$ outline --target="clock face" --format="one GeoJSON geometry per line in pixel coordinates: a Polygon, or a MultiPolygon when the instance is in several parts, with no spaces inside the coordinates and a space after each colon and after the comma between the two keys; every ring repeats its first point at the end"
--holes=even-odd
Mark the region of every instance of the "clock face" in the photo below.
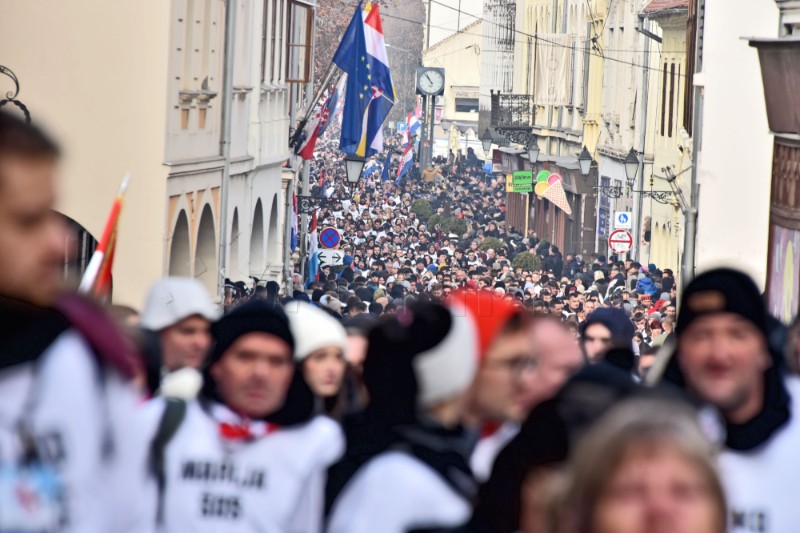
{"type": "Polygon", "coordinates": [[[424,92],[428,94],[435,94],[442,91],[444,83],[444,79],[440,71],[434,70],[426,70],[421,73],[418,82],[419,88],[424,92]]]}

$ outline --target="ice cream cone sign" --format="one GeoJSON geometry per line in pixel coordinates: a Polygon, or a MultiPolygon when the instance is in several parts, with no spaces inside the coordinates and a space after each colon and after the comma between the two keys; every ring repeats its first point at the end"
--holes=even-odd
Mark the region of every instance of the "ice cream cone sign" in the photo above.
{"type": "Polygon", "coordinates": [[[572,214],[563,185],[563,178],[558,174],[551,173],[546,170],[542,170],[537,174],[534,192],[539,196],[547,199],[568,214],[572,214]]]}

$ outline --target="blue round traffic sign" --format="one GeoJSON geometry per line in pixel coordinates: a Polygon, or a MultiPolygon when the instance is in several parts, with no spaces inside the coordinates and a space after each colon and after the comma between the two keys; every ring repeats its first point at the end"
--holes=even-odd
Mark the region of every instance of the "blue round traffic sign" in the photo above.
{"type": "Polygon", "coordinates": [[[332,227],[326,227],[320,232],[319,239],[320,244],[323,248],[327,248],[329,249],[338,247],[341,241],[341,237],[339,231],[332,227]]]}

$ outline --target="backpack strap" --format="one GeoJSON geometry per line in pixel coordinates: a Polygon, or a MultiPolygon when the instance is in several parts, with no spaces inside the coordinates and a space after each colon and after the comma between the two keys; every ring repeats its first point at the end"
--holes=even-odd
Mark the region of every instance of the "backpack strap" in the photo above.
{"type": "Polygon", "coordinates": [[[175,434],[186,415],[187,405],[185,400],[174,398],[166,398],[166,405],[156,433],[151,444],[151,470],[156,479],[158,495],[157,506],[157,524],[163,523],[163,503],[166,484],[165,451],[168,444],[175,434]]]}

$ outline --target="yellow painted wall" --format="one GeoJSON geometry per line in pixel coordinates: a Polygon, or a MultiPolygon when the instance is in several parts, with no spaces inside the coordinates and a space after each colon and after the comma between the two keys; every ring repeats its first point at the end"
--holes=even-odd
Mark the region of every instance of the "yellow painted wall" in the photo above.
{"type": "Polygon", "coordinates": [[[114,272],[115,301],[139,307],[147,287],[162,274],[164,245],[166,170],[163,165],[170,2],[165,0],[144,0],[133,2],[90,0],[10,0],[3,3],[0,19],[0,62],[15,72],[21,81],[20,99],[29,107],[34,120],[49,129],[61,144],[64,152],[59,209],[99,237],[124,172],[133,173],[119,229],[114,272]]]}

